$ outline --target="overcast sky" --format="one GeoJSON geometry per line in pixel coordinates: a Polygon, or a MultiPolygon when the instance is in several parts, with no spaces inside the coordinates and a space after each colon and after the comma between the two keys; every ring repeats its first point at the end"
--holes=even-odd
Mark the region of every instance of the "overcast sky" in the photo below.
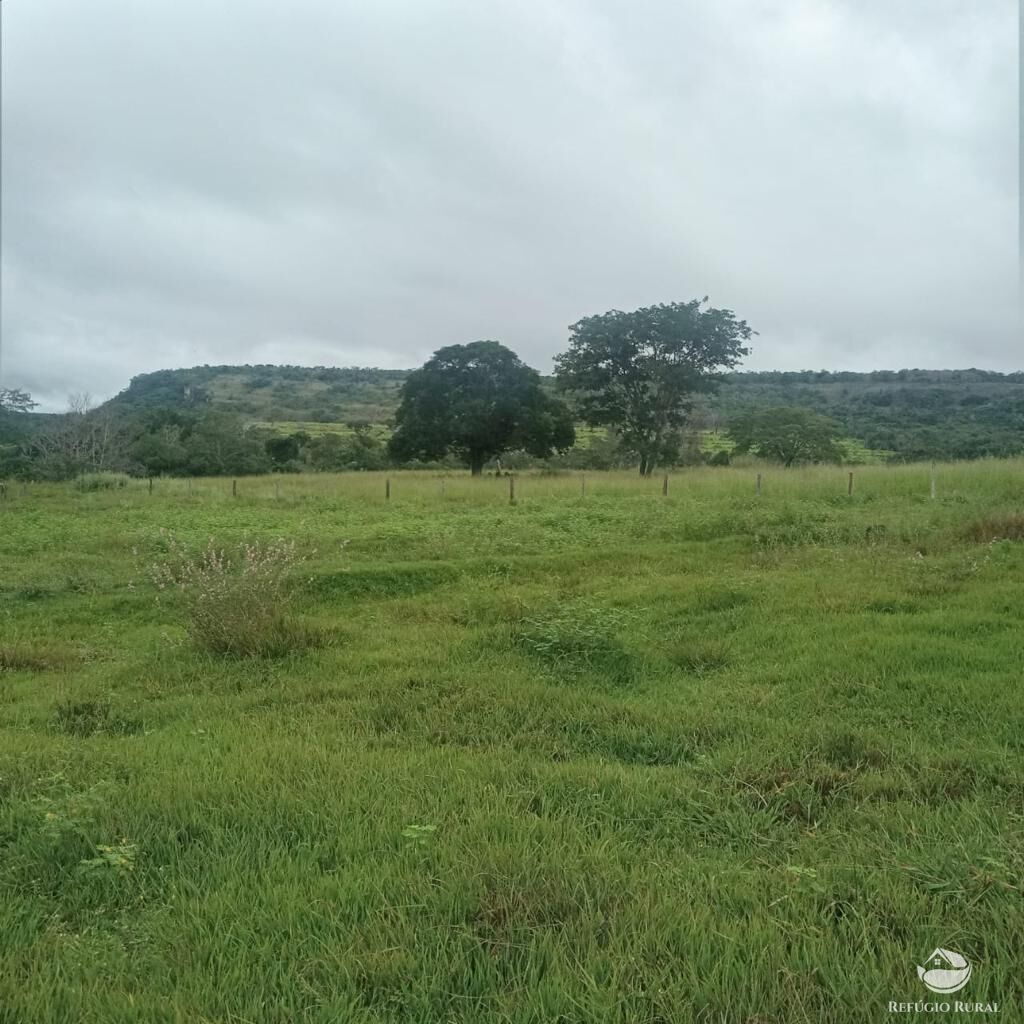
{"type": "Polygon", "coordinates": [[[72,391],[109,397],[140,372],[207,362],[415,366],[441,345],[495,337],[546,373],[572,322],[591,313],[708,295],[759,330],[747,369],[953,367],[1024,369],[1018,302],[1018,26],[1016,0],[292,0],[5,0],[3,15],[2,385],[24,387],[58,410],[72,391]]]}

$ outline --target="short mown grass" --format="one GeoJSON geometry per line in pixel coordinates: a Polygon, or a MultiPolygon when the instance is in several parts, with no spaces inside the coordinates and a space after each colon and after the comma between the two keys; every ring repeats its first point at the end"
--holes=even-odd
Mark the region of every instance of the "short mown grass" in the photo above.
{"type": "Polygon", "coordinates": [[[726,469],[673,473],[667,499],[659,481],[588,472],[585,496],[576,476],[524,476],[510,507],[506,481],[420,474],[373,475],[239,480],[174,481],[83,489],[37,485],[11,493],[0,516],[0,1022],[477,1022],[591,1024],[878,1022],[890,1003],[931,1000],[915,969],[936,946],[960,950],[974,966],[963,1000],[999,1003],[999,1019],[1018,1019],[1024,997],[1019,971],[1024,899],[1024,626],[1019,461],[937,467],[937,498],[930,499],[930,467],[864,467],[850,498],[841,470],[765,471],[759,497],[750,470],[726,469]],[[205,580],[217,603],[154,584],[145,567],[168,563],[165,528],[191,553],[283,550],[255,594],[230,567],[205,580]]]}

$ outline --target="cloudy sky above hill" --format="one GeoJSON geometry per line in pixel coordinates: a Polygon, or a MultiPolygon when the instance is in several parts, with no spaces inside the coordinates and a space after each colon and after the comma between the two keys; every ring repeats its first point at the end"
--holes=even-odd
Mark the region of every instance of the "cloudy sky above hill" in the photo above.
{"type": "Polygon", "coordinates": [[[10,0],[3,4],[1,385],[24,387],[58,410],[72,391],[108,398],[141,371],[204,363],[272,362],[399,367],[417,365],[440,345],[496,337],[544,372],[581,315],[708,295],[759,330],[750,369],[947,367],[1024,368],[1018,305],[1018,27],[1016,0],[535,0],[248,0],[10,0]]]}

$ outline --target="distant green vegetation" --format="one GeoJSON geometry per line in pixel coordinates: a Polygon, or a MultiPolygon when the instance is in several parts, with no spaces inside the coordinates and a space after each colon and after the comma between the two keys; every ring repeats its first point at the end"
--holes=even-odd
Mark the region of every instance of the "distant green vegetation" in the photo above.
{"type": "MultiPolygon", "coordinates": [[[[351,423],[328,423],[312,421],[296,421],[254,421],[249,425],[259,430],[265,430],[280,435],[289,435],[297,433],[305,433],[313,437],[333,434],[343,437],[351,437],[354,433],[354,428],[351,423]]],[[[608,428],[598,427],[591,427],[581,424],[576,425],[576,447],[587,448],[610,438],[608,428]]],[[[368,427],[373,435],[383,441],[387,440],[390,435],[390,428],[385,424],[378,423],[368,427]]],[[[704,431],[708,437],[712,437],[712,432],[704,431]]]]}
{"type": "MultiPolygon", "coordinates": [[[[0,406],[0,479],[61,480],[83,473],[114,471],[144,476],[241,474],[271,471],[378,469],[390,464],[386,446],[406,371],[258,366],[224,366],[162,371],[137,377],[125,391],[96,410],[61,416],[34,414],[0,406]],[[278,435],[297,435],[298,456],[281,462],[270,457],[265,443],[278,435]]],[[[735,446],[728,425],[755,411],[794,405],[835,419],[843,436],[838,441],[842,460],[850,464],[1013,455],[1024,451],[1024,374],[916,370],[872,373],[729,373],[715,395],[701,397],[692,411],[681,449],[669,465],[728,464],[735,446]]],[[[515,451],[502,456],[502,468],[610,469],[636,465],[636,454],[622,449],[621,438],[606,428],[587,427],[577,408],[577,442],[569,452],[542,460],[515,451]]],[[[459,461],[448,457],[431,465],[454,469],[459,461]]],[[[554,394],[554,381],[546,379],[543,385],[554,394]]]]}
{"type": "Polygon", "coordinates": [[[164,370],[135,377],[128,388],[108,404],[136,410],[207,405],[251,419],[275,421],[354,422],[384,423],[391,419],[398,404],[399,393],[409,370],[254,365],[250,366],[207,366],[178,370],[164,370]]]}
{"type": "Polygon", "coordinates": [[[868,449],[892,452],[897,460],[952,459],[1015,455],[1024,451],[1024,373],[1002,374],[981,369],[875,371],[870,373],[788,372],[733,373],[729,385],[721,387],[708,411],[722,425],[752,409],[785,406],[805,407],[838,420],[845,436],[856,439],[868,449]]]}
{"type": "MultiPolygon", "coordinates": [[[[249,426],[257,430],[270,432],[282,436],[305,433],[313,438],[329,435],[334,435],[345,438],[353,437],[356,429],[350,423],[309,421],[252,421],[249,426]]],[[[368,426],[373,436],[385,442],[390,435],[390,430],[386,424],[377,423],[368,426]]]]}
{"type": "MultiPolygon", "coordinates": [[[[893,460],[895,453],[890,451],[877,451],[869,449],[860,442],[851,438],[841,438],[836,442],[841,451],[841,461],[848,465],[879,464],[893,460]]],[[[699,432],[699,449],[703,455],[712,456],[720,453],[731,455],[737,445],[726,430],[704,430],[699,432]]]]}
{"type": "Polygon", "coordinates": [[[0,504],[0,1019],[13,1023],[246,1021],[261,1024],[664,1024],[689,1023],[878,1024],[891,1001],[931,1000],[915,971],[936,945],[961,951],[974,967],[964,1000],[998,1003],[1007,1022],[1024,1001],[1020,967],[1024,702],[1022,460],[937,466],[934,501],[929,465],[861,467],[848,498],[845,469],[764,467],[760,496],[749,468],[691,468],[671,475],[669,492],[631,473],[521,474],[513,507],[506,481],[451,473],[280,474],[230,480],[130,480],[15,486],[0,504]],[[174,585],[212,536],[229,557],[256,541],[250,571],[205,559],[183,591],[174,585]]]}
{"type": "MultiPolygon", "coordinates": [[[[697,408],[697,427],[724,430],[730,419],[751,409],[785,405],[806,407],[838,419],[845,435],[868,449],[891,452],[902,460],[958,458],[1014,455],[1024,450],[1024,373],[1005,374],[973,370],[842,372],[741,372],[724,375],[727,383],[697,408]]],[[[259,421],[352,422],[388,423],[397,405],[398,393],[407,371],[256,366],[252,367],[205,367],[143,375],[111,403],[137,408],[186,405],[204,396],[210,403],[259,421]]]]}
{"type": "MultiPolygon", "coordinates": [[[[255,422],[250,425],[259,430],[285,436],[305,433],[314,438],[330,434],[345,438],[354,436],[353,426],[343,423],[324,423],[308,421],[255,422]]],[[[890,460],[895,453],[882,451],[872,451],[854,439],[844,438],[838,442],[843,452],[842,462],[849,464],[879,464],[890,460]]],[[[712,456],[718,453],[731,454],[736,446],[727,431],[705,429],[696,432],[697,450],[702,456],[712,456]]],[[[582,452],[609,442],[612,437],[608,429],[577,424],[575,450],[582,452]]],[[[370,429],[373,435],[383,443],[390,435],[389,427],[382,424],[375,424],[370,429]]]]}

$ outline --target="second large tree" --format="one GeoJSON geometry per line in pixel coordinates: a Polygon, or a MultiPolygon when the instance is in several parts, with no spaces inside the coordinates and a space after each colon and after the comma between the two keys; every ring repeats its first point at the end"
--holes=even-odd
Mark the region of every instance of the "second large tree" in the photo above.
{"type": "Polygon", "coordinates": [[[657,464],[671,463],[678,457],[681,435],[696,396],[713,390],[721,381],[718,371],[734,367],[749,351],[744,345],[754,332],[730,310],[709,308],[706,299],[650,306],[631,312],[612,311],[583,319],[570,327],[570,349],[555,359],[559,387],[573,394],[582,417],[592,426],[610,426],[617,430],[624,446],[638,456],[641,475],[649,475],[657,464]]]}
{"type": "Polygon", "coordinates": [[[496,341],[481,341],[439,349],[423,367],[411,374],[405,382],[389,448],[394,458],[437,460],[452,452],[469,462],[473,476],[481,474],[484,463],[508,450],[523,450],[540,459],[571,447],[576,439],[571,415],[565,404],[543,391],[538,373],[523,363],[514,353],[496,341]]]}

